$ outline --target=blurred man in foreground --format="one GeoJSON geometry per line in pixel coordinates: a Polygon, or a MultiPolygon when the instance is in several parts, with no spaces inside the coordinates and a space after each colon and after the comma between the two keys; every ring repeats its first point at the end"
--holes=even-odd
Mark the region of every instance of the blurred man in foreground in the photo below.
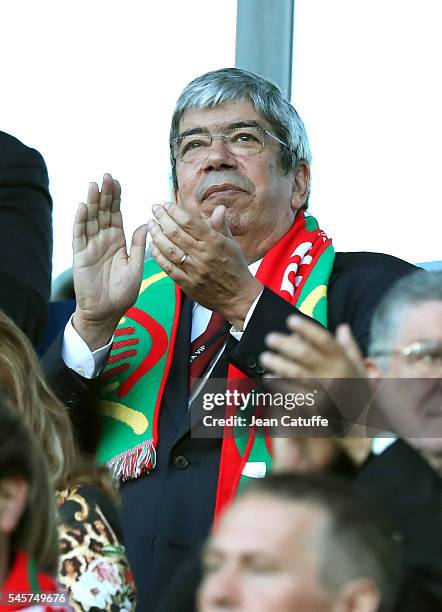
{"type": "Polygon", "coordinates": [[[268,477],[249,486],[241,497],[221,518],[218,526],[207,544],[203,559],[204,573],[199,595],[199,612],[214,612],[232,610],[236,612],[372,612],[392,609],[398,567],[397,550],[374,517],[353,499],[350,488],[341,482],[322,478],[282,474],[268,477]]]}

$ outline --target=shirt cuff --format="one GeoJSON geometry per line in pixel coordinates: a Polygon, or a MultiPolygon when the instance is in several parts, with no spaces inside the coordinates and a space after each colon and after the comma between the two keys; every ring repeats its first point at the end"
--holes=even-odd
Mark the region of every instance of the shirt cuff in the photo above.
{"type": "Polygon", "coordinates": [[[96,378],[102,371],[106,363],[107,357],[113,342],[113,336],[108,344],[92,352],[88,346],[75,329],[72,323],[73,314],[69,320],[65,328],[63,340],[62,353],[63,360],[66,366],[74,371],[81,376],[88,379],[96,378]]]}
{"type": "Polygon", "coordinates": [[[252,316],[256,306],[263,292],[262,290],[250,307],[245,318],[244,323],[243,329],[239,330],[233,326],[230,330],[231,335],[237,340],[240,341],[245,330],[252,316]]]}

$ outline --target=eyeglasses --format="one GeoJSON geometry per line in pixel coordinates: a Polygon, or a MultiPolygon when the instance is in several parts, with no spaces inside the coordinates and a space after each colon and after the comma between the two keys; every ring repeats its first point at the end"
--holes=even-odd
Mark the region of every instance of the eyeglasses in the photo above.
{"type": "Polygon", "coordinates": [[[215,134],[201,133],[184,135],[172,140],[171,145],[174,158],[185,163],[193,163],[205,159],[209,153],[209,149],[212,144],[214,139],[222,139],[222,140],[227,151],[236,156],[253,156],[262,152],[265,146],[265,137],[269,136],[285,147],[290,148],[287,144],[270,132],[259,126],[250,126],[246,127],[230,128],[215,134]]]}
{"type": "Polygon", "coordinates": [[[442,368],[442,341],[438,340],[418,340],[400,349],[395,349],[388,351],[377,351],[372,354],[373,357],[387,356],[396,354],[406,358],[410,363],[415,365],[423,370],[431,368],[442,368]]]}

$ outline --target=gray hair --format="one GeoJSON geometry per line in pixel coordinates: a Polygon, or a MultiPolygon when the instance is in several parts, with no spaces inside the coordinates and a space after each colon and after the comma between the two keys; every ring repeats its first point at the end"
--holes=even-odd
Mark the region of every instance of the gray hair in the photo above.
{"type": "MultiPolygon", "coordinates": [[[[420,269],[399,279],[383,297],[379,303],[372,318],[368,351],[368,355],[375,357],[376,353],[391,350],[398,336],[405,313],[409,308],[428,301],[442,301],[442,270],[436,271],[427,271],[420,269]]],[[[386,369],[388,365],[388,357],[376,357],[381,368],[386,369]]]]}
{"type": "Polygon", "coordinates": [[[377,586],[381,597],[380,611],[387,612],[393,609],[397,599],[400,582],[400,572],[401,552],[396,542],[392,541],[390,527],[385,521],[383,515],[379,515],[363,501],[355,497],[351,485],[345,480],[323,474],[310,475],[306,474],[280,473],[253,482],[245,490],[243,495],[267,495],[290,502],[311,504],[323,511],[327,521],[318,537],[319,568],[321,585],[335,594],[347,583],[358,578],[371,578],[377,586]]]}
{"type": "MultiPolygon", "coordinates": [[[[213,108],[222,104],[240,100],[252,103],[257,111],[272,127],[276,136],[286,143],[287,147],[281,146],[280,157],[282,167],[285,173],[296,168],[301,160],[311,164],[311,154],[305,127],[295,108],[286,100],[277,86],[259,75],[237,68],[224,68],[201,75],[195,79],[185,87],[177,101],[172,119],[170,133],[170,143],[179,136],[179,125],[185,111],[206,108],[213,108]]],[[[176,162],[171,149],[171,155],[172,176],[174,188],[178,188],[176,169],[176,162]]]]}

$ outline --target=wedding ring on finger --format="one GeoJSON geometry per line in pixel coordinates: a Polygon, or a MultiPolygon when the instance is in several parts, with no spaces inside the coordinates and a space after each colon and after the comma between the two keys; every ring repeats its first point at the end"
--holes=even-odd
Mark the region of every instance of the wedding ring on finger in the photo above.
{"type": "Polygon", "coordinates": [[[179,263],[179,266],[182,267],[186,261],[188,257],[188,254],[186,253],[184,253],[179,263]]]}

